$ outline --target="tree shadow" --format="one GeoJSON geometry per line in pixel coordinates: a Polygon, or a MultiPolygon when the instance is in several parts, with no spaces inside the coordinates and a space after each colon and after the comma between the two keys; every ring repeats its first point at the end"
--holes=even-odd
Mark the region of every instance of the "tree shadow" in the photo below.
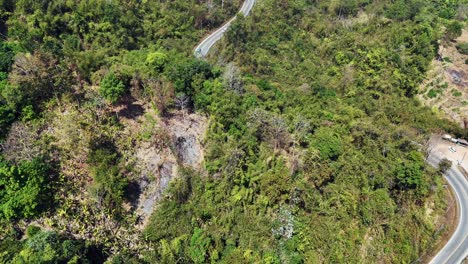
{"type": "Polygon", "coordinates": [[[120,101],[120,105],[123,106],[122,109],[119,110],[117,114],[122,117],[124,117],[128,119],[135,119],[139,117],[144,114],[144,109],[137,101],[133,96],[129,95],[127,96],[126,96],[120,101]]]}
{"type": "Polygon", "coordinates": [[[144,109],[141,105],[133,103],[132,104],[126,105],[126,107],[122,109],[118,112],[118,115],[124,117],[128,119],[135,119],[144,114],[144,109]]]}
{"type": "Polygon", "coordinates": [[[127,186],[125,190],[125,197],[127,201],[131,204],[133,210],[135,210],[137,208],[139,199],[142,193],[142,190],[139,183],[135,181],[130,181],[127,186]]]}

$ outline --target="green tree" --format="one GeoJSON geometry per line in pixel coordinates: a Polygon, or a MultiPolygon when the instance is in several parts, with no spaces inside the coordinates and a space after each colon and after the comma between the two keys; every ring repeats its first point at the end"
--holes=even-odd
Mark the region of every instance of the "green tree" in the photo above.
{"type": "Polygon", "coordinates": [[[13,257],[11,263],[67,263],[80,263],[85,262],[86,264],[88,260],[86,255],[88,250],[84,243],[81,241],[75,240],[71,240],[53,231],[44,231],[40,230],[26,240],[20,252],[13,257]]]}
{"type": "Polygon", "coordinates": [[[321,157],[326,160],[329,159],[336,160],[342,151],[342,143],[340,138],[334,130],[330,128],[322,127],[317,130],[314,134],[314,138],[313,143],[314,145],[320,152],[321,157]]]}
{"type": "Polygon", "coordinates": [[[125,93],[126,92],[126,88],[122,81],[112,72],[111,72],[107,74],[106,74],[101,81],[99,89],[99,93],[107,100],[112,103],[116,103],[125,93]]]}
{"type": "Polygon", "coordinates": [[[192,237],[190,241],[190,249],[189,253],[191,258],[194,263],[204,263],[207,256],[208,250],[209,245],[210,247],[211,240],[210,238],[206,236],[205,232],[201,229],[199,228],[195,228],[192,237]]]}
{"type": "Polygon", "coordinates": [[[424,160],[423,155],[419,152],[415,151],[411,151],[407,156],[407,160],[401,162],[396,171],[397,184],[399,188],[404,190],[407,189],[416,189],[422,186],[424,182],[424,160]]]}
{"type": "Polygon", "coordinates": [[[99,148],[92,151],[88,157],[88,161],[90,165],[91,174],[93,177],[94,182],[91,187],[91,191],[99,206],[107,209],[111,212],[117,213],[121,209],[120,207],[123,201],[125,190],[128,184],[128,180],[121,173],[118,165],[119,161],[117,154],[108,148],[99,148]]]}
{"type": "Polygon", "coordinates": [[[459,37],[462,33],[463,25],[461,22],[457,21],[452,21],[447,25],[446,32],[446,36],[448,40],[453,40],[459,37]]]}
{"type": "Polygon", "coordinates": [[[50,205],[50,188],[48,180],[50,167],[40,159],[33,159],[35,160],[22,162],[17,166],[12,166],[5,162],[0,160],[0,219],[12,220],[12,219],[36,217],[43,210],[45,206],[50,205]]]}
{"type": "Polygon", "coordinates": [[[452,167],[452,161],[449,160],[445,158],[443,159],[439,162],[439,171],[442,173],[444,173],[452,167]]]}
{"type": "Polygon", "coordinates": [[[158,72],[162,72],[164,69],[168,61],[168,58],[166,54],[161,52],[153,52],[148,54],[146,59],[146,63],[152,67],[158,72]]]}
{"type": "Polygon", "coordinates": [[[200,60],[196,59],[192,59],[178,63],[170,70],[169,75],[170,78],[174,83],[175,92],[185,94],[191,98],[194,94],[196,89],[201,87],[204,80],[214,77],[212,70],[211,65],[205,61],[200,60]]]}

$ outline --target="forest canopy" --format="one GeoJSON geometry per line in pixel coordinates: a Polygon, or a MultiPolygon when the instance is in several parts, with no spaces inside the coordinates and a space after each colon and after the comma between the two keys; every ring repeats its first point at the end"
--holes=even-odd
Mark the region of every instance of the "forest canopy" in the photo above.
{"type": "Polygon", "coordinates": [[[427,254],[441,234],[437,221],[447,208],[441,172],[426,165],[427,141],[431,133],[443,130],[462,136],[464,131],[421,104],[415,96],[441,44],[459,36],[467,20],[466,1],[373,0],[294,0],[288,1],[258,0],[248,17],[239,15],[206,58],[195,58],[192,50],[204,36],[234,16],[242,4],[240,0],[176,1],[63,1],[3,0],[0,4],[0,226],[0,262],[11,263],[206,263],[324,263],[412,263],[427,254]],[[167,187],[142,205],[148,216],[142,215],[139,205],[152,185],[167,187]],[[180,152],[196,144],[202,145],[202,161],[180,152]],[[191,129],[201,129],[204,138],[181,137],[191,129]]]}

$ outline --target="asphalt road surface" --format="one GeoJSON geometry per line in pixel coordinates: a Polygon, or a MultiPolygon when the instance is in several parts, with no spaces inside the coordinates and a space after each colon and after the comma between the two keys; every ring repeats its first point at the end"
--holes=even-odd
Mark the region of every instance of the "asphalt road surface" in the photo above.
{"type": "MultiPolygon", "coordinates": [[[[459,215],[459,223],[454,233],[447,243],[430,262],[430,264],[459,264],[465,259],[468,254],[468,241],[467,237],[468,233],[468,182],[464,175],[457,167],[456,162],[453,162],[453,166],[445,173],[445,177],[453,189],[456,197],[459,215]]],[[[441,158],[434,155],[431,155],[428,160],[430,165],[437,167],[441,158]]]]}
{"type": "MultiPolygon", "coordinates": [[[[233,17],[226,23],[207,37],[201,41],[201,43],[194,49],[194,53],[196,57],[205,57],[207,53],[208,53],[210,49],[216,42],[220,40],[224,33],[229,27],[236,17],[233,17]]],[[[244,14],[244,16],[247,16],[251,10],[255,2],[255,0],[245,0],[239,12],[240,13],[244,14]]]]}
{"type": "MultiPolygon", "coordinates": [[[[445,173],[445,177],[454,190],[458,206],[459,216],[459,223],[454,233],[447,243],[430,262],[430,264],[459,264],[465,259],[468,254],[468,241],[467,237],[468,231],[468,181],[456,166],[456,161],[454,165],[445,173]]],[[[200,43],[194,50],[195,57],[204,57],[215,43],[220,40],[224,33],[235,19],[235,16],[222,26],[200,42],[200,43]]],[[[256,0],[245,0],[239,12],[247,16],[251,10],[256,0]]],[[[428,161],[432,166],[437,167],[441,158],[437,154],[433,154],[429,157],[428,161]]]]}

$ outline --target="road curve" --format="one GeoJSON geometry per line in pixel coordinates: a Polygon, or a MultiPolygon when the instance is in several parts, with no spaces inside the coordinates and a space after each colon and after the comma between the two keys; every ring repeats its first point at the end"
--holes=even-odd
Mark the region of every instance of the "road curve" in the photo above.
{"type": "MultiPolygon", "coordinates": [[[[459,213],[459,223],[454,233],[447,243],[430,262],[430,264],[459,264],[465,259],[468,254],[468,241],[467,237],[468,231],[468,182],[462,173],[454,165],[445,173],[445,177],[454,190],[457,201],[459,213]]],[[[220,40],[224,33],[229,27],[236,17],[233,17],[226,23],[200,42],[194,49],[194,55],[197,57],[205,57],[213,45],[220,40]]],[[[251,10],[256,0],[245,0],[239,12],[247,16],[251,10]]],[[[441,158],[431,154],[428,159],[428,163],[437,168],[441,158]]]]}
{"type": "MultiPolygon", "coordinates": [[[[196,57],[205,57],[207,53],[208,53],[210,49],[216,42],[220,40],[224,33],[229,27],[236,17],[233,17],[227,22],[222,26],[212,33],[207,37],[200,42],[194,49],[194,53],[196,57]]],[[[256,0],[245,0],[239,12],[245,16],[247,16],[251,10],[254,5],[255,1],[256,0]]]]}
{"type": "MultiPolygon", "coordinates": [[[[454,233],[447,243],[429,263],[432,264],[458,264],[462,262],[468,254],[468,238],[467,240],[468,232],[468,182],[461,171],[454,164],[444,175],[450,185],[453,189],[456,197],[459,215],[459,223],[454,233]]],[[[428,163],[435,167],[437,167],[441,158],[431,154],[428,159],[428,163]]]]}

